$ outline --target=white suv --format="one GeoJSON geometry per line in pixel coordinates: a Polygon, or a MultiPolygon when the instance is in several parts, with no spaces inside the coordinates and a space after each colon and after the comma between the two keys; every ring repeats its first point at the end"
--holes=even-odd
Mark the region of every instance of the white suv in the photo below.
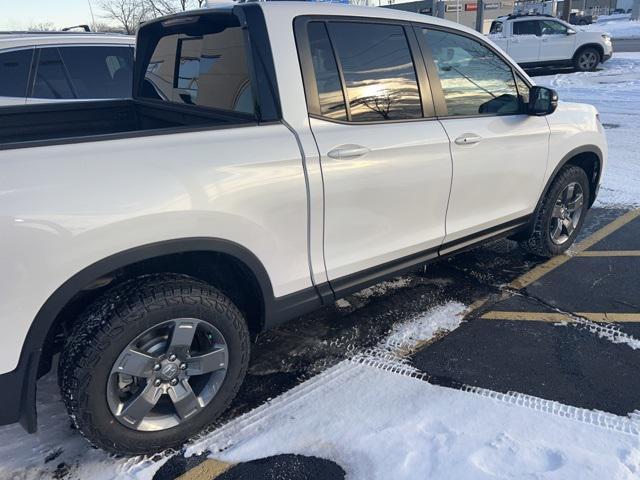
{"type": "Polygon", "coordinates": [[[115,34],[106,34],[67,32],[0,32],[0,105],[16,105],[32,103],[109,98],[127,98],[131,96],[135,37],[115,34]]]}
{"type": "Polygon", "coordinates": [[[552,16],[520,14],[500,17],[492,22],[489,38],[506,52],[524,68],[551,67],[560,67],[571,66],[581,71],[590,71],[595,69],[600,63],[610,59],[613,53],[611,39],[607,33],[594,31],[585,31],[552,16]]]}
{"type": "Polygon", "coordinates": [[[445,20],[396,10],[342,6],[308,2],[246,2],[162,18],[143,24],[138,34],[132,99],[0,107],[0,400],[0,424],[20,421],[30,431],[36,430],[35,379],[47,371],[59,351],[59,382],[63,398],[76,428],[95,445],[121,453],[143,453],[174,446],[214,421],[236,395],[249,363],[251,336],[386,278],[493,238],[511,236],[536,255],[551,256],[565,251],[575,239],[598,192],[607,154],[605,134],[593,105],[559,104],[554,90],[535,85],[521,69],[477,32],[445,20]]]}

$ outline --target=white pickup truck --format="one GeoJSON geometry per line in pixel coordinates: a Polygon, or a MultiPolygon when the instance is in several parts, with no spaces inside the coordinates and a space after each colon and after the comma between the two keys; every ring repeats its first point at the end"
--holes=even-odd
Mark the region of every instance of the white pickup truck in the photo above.
{"type": "Polygon", "coordinates": [[[0,425],[20,421],[30,433],[36,430],[35,380],[49,370],[57,352],[60,391],[74,425],[95,446],[123,454],[146,453],[177,445],[214,421],[236,395],[248,366],[251,336],[388,277],[488,240],[510,235],[533,253],[550,257],[571,246],[598,191],[607,156],[604,131],[593,106],[559,103],[553,90],[536,86],[518,66],[478,33],[447,21],[402,11],[299,2],[242,3],[183,13],[143,24],[137,38],[133,99],[0,107],[0,326],[0,425]]]}
{"type": "Polygon", "coordinates": [[[523,68],[554,67],[573,67],[580,71],[590,71],[596,69],[600,63],[604,62],[611,58],[613,53],[611,38],[606,32],[586,31],[565,22],[550,15],[539,15],[521,14],[500,17],[492,22],[489,38],[506,52],[523,68]]]}

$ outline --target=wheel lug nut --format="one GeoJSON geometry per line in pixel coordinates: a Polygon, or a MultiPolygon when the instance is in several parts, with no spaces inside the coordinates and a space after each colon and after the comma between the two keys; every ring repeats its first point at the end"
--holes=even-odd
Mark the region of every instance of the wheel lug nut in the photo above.
{"type": "Polygon", "coordinates": [[[175,378],[170,381],[170,383],[173,387],[174,386],[178,384],[178,379],[175,378]]]}
{"type": "Polygon", "coordinates": [[[157,363],[153,366],[153,370],[155,371],[159,371],[161,369],[161,365],[158,363],[157,363]]]}
{"type": "Polygon", "coordinates": [[[160,379],[155,379],[154,382],[154,386],[159,387],[161,384],[162,383],[160,379]]]}
{"type": "Polygon", "coordinates": [[[185,363],[181,363],[179,367],[182,370],[186,370],[187,368],[187,364],[185,363]]]}
{"type": "Polygon", "coordinates": [[[175,361],[177,357],[176,356],[175,354],[172,354],[168,357],[169,361],[175,361]]]}

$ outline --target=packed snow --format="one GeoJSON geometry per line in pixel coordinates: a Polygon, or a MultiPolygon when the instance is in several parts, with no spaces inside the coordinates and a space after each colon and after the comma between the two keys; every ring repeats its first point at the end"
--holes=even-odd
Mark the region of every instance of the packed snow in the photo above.
{"type": "Polygon", "coordinates": [[[593,72],[581,72],[534,77],[536,84],[548,86],[557,90],[561,101],[588,103],[594,105],[598,110],[606,131],[609,149],[609,159],[596,206],[640,206],[640,149],[638,145],[638,133],[640,129],[640,116],[638,112],[640,105],[640,53],[616,53],[612,59],[604,63],[601,70],[593,72]]]}
{"type": "Polygon", "coordinates": [[[619,39],[640,38],[640,21],[632,21],[629,14],[621,14],[617,15],[600,16],[595,23],[585,26],[579,28],[586,31],[601,31],[609,33],[612,39],[619,39]]]}

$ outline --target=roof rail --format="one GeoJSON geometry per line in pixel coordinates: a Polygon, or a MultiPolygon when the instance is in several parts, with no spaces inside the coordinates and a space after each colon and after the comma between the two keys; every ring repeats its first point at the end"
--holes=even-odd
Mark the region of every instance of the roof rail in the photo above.
{"type": "Polygon", "coordinates": [[[85,24],[81,24],[81,25],[72,26],[63,28],[62,31],[63,32],[67,32],[73,29],[79,28],[83,30],[81,31],[87,32],[91,32],[91,30],[89,26],[85,24]]]}
{"type": "Polygon", "coordinates": [[[526,17],[530,16],[543,17],[556,18],[552,15],[533,12],[527,12],[525,13],[509,14],[506,19],[512,19],[526,17]]]}

